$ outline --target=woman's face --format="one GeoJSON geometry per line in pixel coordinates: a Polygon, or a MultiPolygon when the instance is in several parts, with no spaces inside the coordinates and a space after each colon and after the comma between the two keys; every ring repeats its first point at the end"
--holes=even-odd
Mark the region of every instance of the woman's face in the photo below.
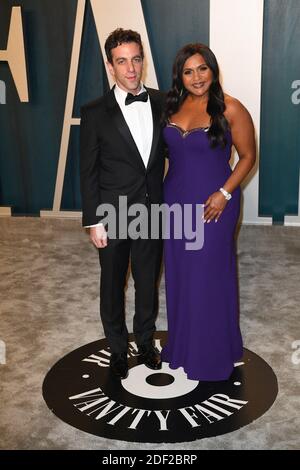
{"type": "Polygon", "coordinates": [[[182,78],[183,84],[186,90],[193,95],[201,97],[207,94],[211,84],[213,80],[213,74],[211,70],[207,65],[203,57],[198,53],[197,53],[187,59],[184,65],[183,69],[182,78]]]}

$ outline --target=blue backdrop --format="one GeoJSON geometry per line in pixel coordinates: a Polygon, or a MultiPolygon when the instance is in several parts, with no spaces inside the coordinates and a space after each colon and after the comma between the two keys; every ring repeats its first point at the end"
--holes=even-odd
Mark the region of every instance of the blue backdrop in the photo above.
{"type": "MultiPolygon", "coordinates": [[[[0,63],[0,79],[6,83],[7,91],[6,105],[0,105],[0,205],[12,206],[13,214],[38,214],[40,210],[52,208],[66,96],[77,1],[73,0],[42,0],[19,0],[17,4],[22,7],[27,56],[30,103],[20,103],[7,63],[0,63]]],[[[208,44],[209,30],[209,0],[188,0],[184,1],[185,21],[176,25],[183,13],[181,0],[144,0],[142,4],[160,85],[162,89],[167,89],[170,83],[172,62],[177,49],[189,41],[202,41],[208,44]]],[[[90,5],[87,3],[73,117],[79,117],[80,105],[101,95],[108,90],[108,84],[90,5]]],[[[79,185],[78,152],[79,126],[72,125],[61,209],[81,209],[79,185]]],[[[6,49],[11,9],[16,4],[15,0],[2,0],[0,8],[0,49],[6,49]]]]}
{"type": "MultiPolygon", "coordinates": [[[[13,214],[39,214],[40,209],[51,209],[53,202],[73,37],[77,0],[0,0],[0,49],[6,49],[10,17],[12,6],[21,5],[23,13],[25,44],[27,56],[30,103],[20,103],[7,63],[0,62],[0,79],[6,83],[8,104],[0,105],[0,205],[12,206],[13,214]]],[[[286,214],[298,214],[299,170],[300,164],[300,107],[291,102],[291,82],[300,78],[300,15],[299,0],[265,0],[264,5],[260,147],[259,200],[259,215],[272,216],[275,223],[282,223],[286,214]]],[[[178,49],[186,43],[199,41],[209,45],[209,0],[141,0],[160,89],[166,90],[170,87],[172,62],[178,49]]],[[[90,4],[87,2],[73,116],[78,118],[80,105],[98,97],[109,89],[90,4]]],[[[79,210],[81,206],[79,186],[79,126],[72,125],[61,209],[79,210]]]]}

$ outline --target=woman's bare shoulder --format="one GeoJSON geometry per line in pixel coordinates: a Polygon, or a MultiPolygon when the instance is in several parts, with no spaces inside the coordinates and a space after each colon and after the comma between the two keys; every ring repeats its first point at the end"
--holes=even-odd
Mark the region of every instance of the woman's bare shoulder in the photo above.
{"type": "Polygon", "coordinates": [[[238,99],[227,94],[224,94],[224,100],[226,108],[226,112],[228,110],[232,112],[238,112],[239,110],[246,109],[244,106],[238,99]]]}
{"type": "Polygon", "coordinates": [[[243,117],[250,116],[250,115],[248,111],[242,103],[237,99],[227,94],[224,94],[224,100],[226,108],[224,112],[224,114],[226,118],[229,122],[233,120],[237,117],[240,117],[245,116],[243,117]]]}

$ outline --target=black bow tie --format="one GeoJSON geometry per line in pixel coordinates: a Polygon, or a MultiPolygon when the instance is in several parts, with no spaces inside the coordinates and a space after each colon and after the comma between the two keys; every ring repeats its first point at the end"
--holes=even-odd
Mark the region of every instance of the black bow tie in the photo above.
{"type": "Polygon", "coordinates": [[[137,95],[134,95],[130,93],[128,93],[125,101],[125,105],[128,105],[136,101],[147,102],[148,98],[148,92],[146,91],[143,92],[137,95]]]}

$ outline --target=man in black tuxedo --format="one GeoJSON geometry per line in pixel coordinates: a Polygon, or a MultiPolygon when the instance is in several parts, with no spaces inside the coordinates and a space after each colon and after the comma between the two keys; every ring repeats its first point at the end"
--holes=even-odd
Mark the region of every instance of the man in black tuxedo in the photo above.
{"type": "Polygon", "coordinates": [[[100,313],[104,329],[111,351],[110,368],[114,375],[124,379],[128,373],[127,355],[128,339],[124,308],[124,290],[127,272],[130,259],[135,288],[135,312],[133,328],[140,355],[140,361],[152,369],[161,369],[161,362],[159,354],[152,342],[158,305],[158,279],[160,270],[162,253],[162,239],[134,239],[129,236],[125,239],[119,237],[113,238],[107,237],[107,226],[100,223],[102,218],[96,214],[99,204],[110,203],[119,211],[119,196],[128,196],[128,206],[137,203],[145,204],[148,209],[154,204],[160,204],[162,200],[162,185],[164,170],[164,147],[162,139],[160,121],[164,98],[161,92],[145,87],[141,82],[143,67],[143,50],[140,35],[132,30],[116,29],[106,40],[105,46],[108,68],[117,83],[109,93],[93,102],[83,106],[81,110],[80,163],[83,227],[90,227],[90,239],[99,250],[101,270],[100,299],[100,313]]]}

